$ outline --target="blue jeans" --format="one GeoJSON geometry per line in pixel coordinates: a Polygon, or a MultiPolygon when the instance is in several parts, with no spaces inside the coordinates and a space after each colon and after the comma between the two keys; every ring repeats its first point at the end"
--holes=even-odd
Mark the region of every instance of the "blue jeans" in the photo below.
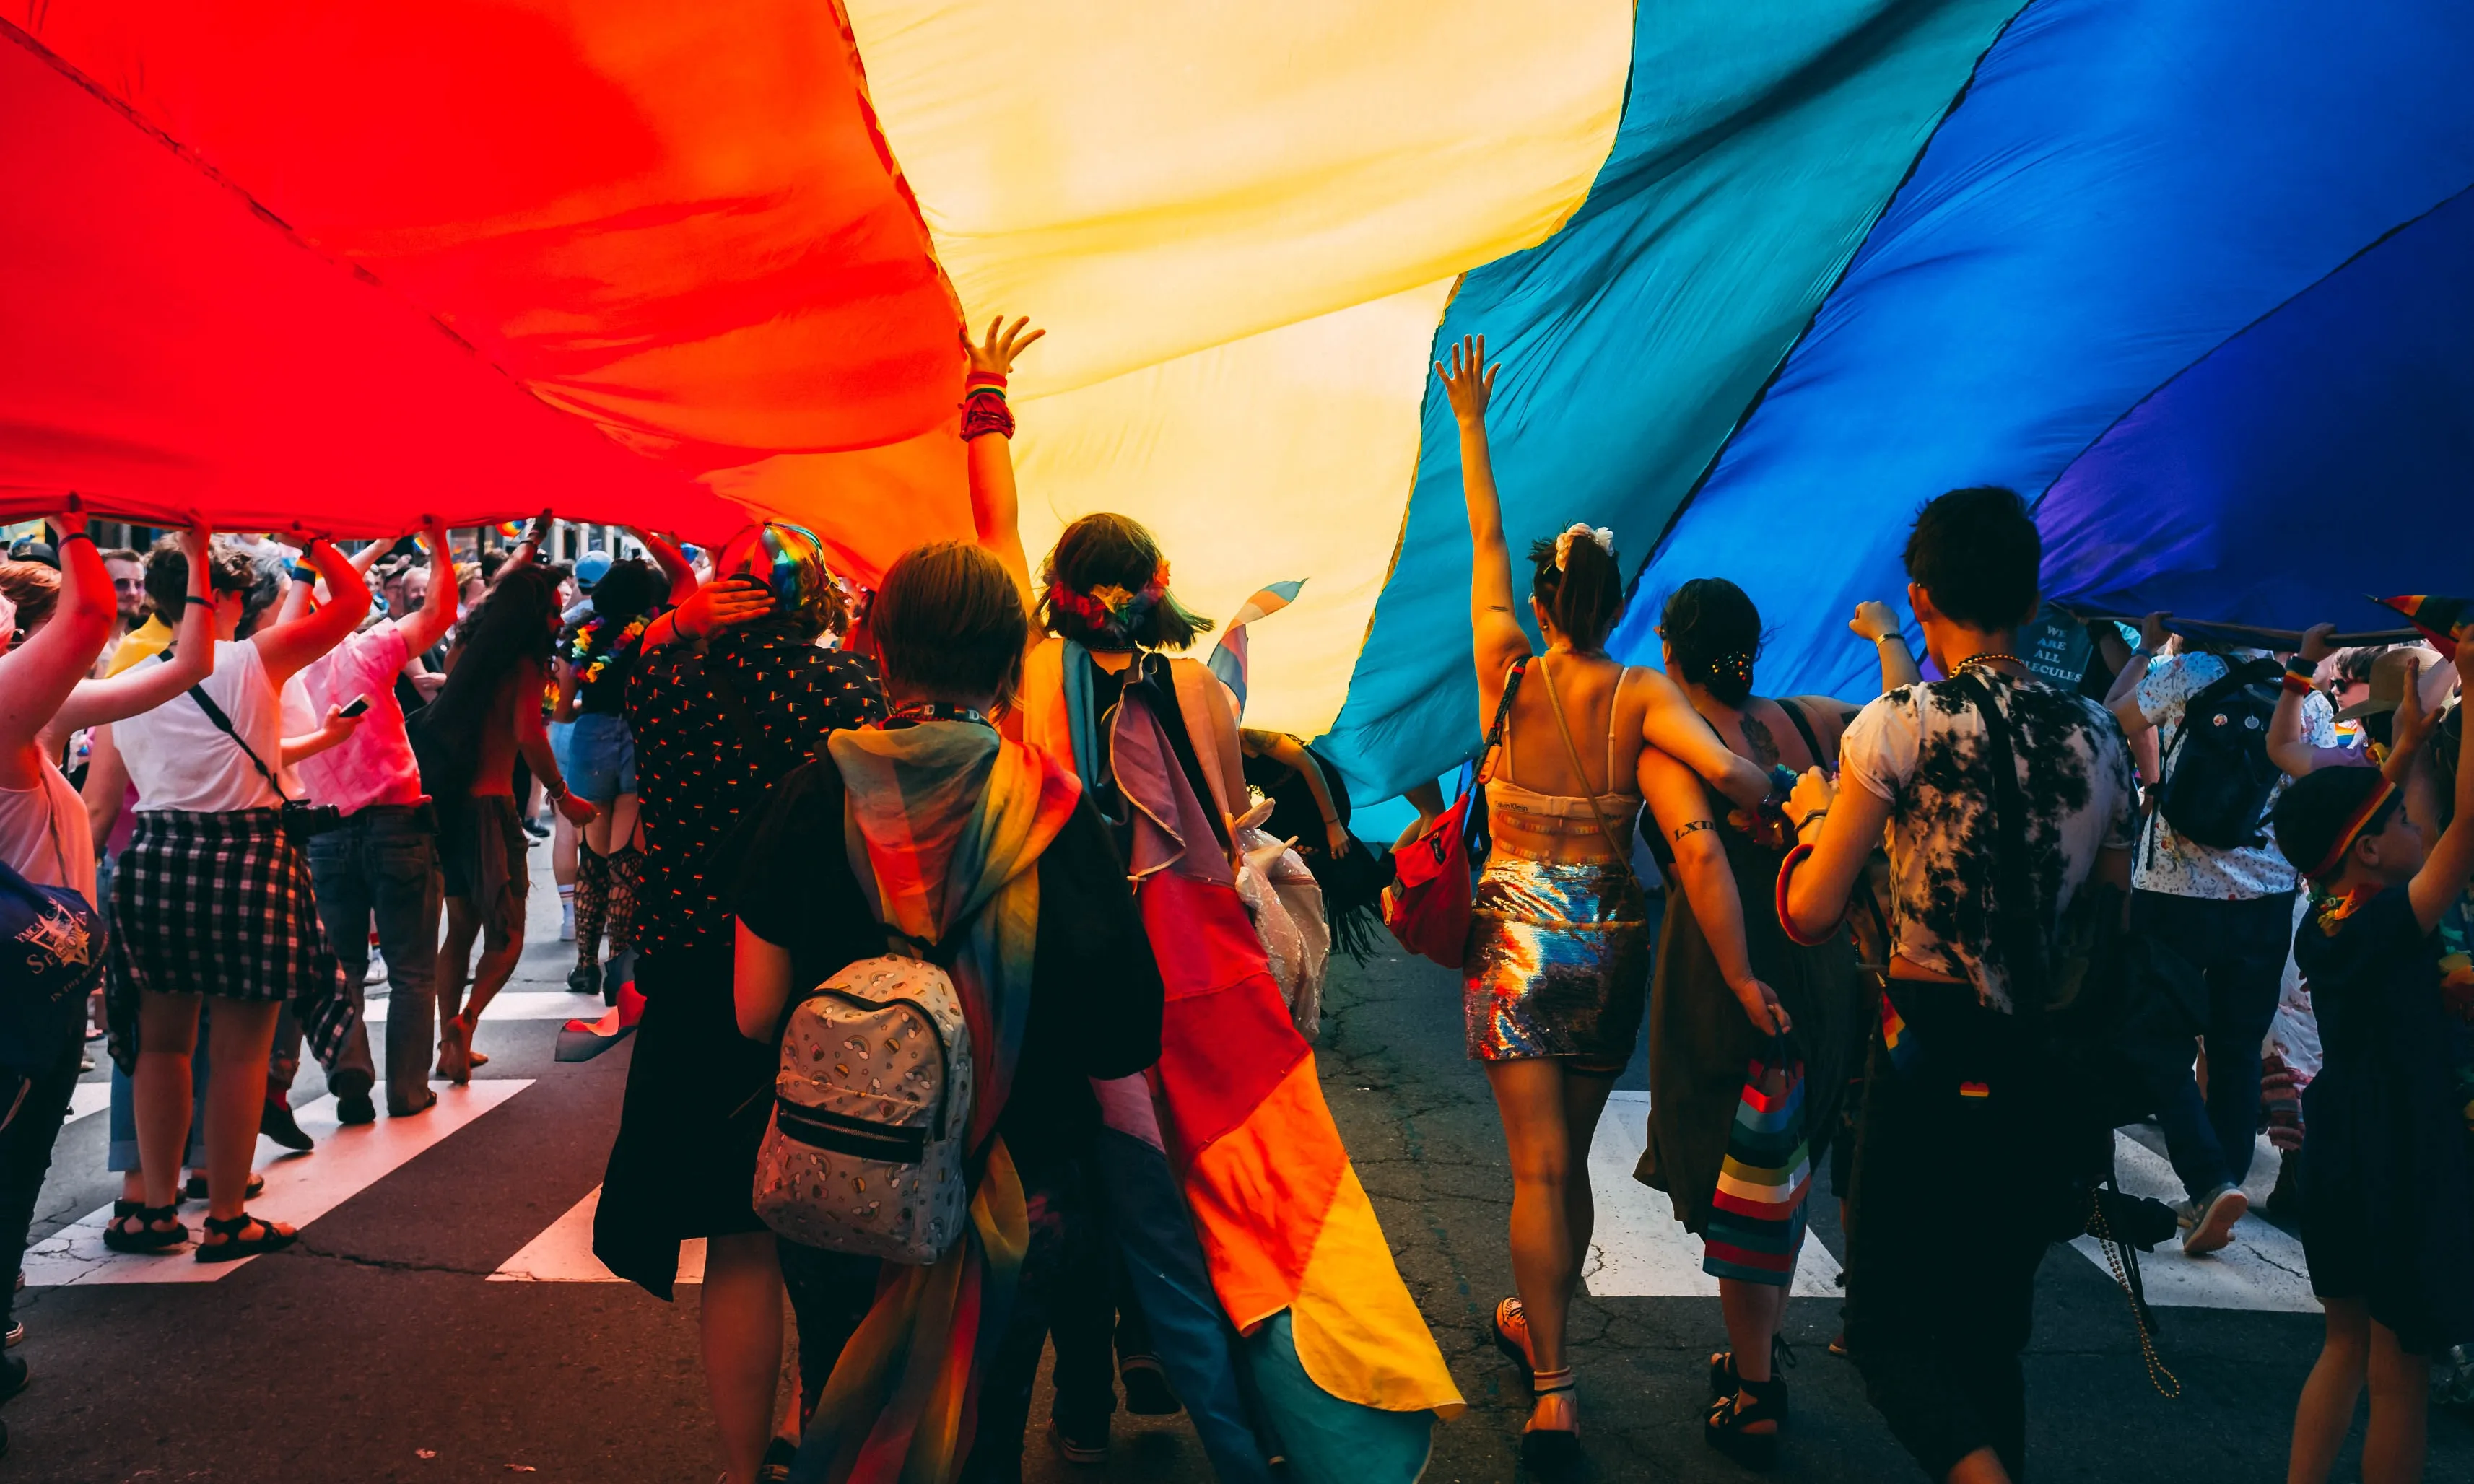
{"type": "Polygon", "coordinates": [[[2133,892],[2130,908],[2131,1056],[2147,1084],[2177,1177],[2195,1203],[2221,1185],[2242,1183],[2252,1165],[2259,1113],[2262,1046],[2277,1004],[2292,930],[2292,892],[2240,902],[2189,898],[2144,890],[2133,892]],[[2205,1039],[2210,1082],[2203,1099],[2194,1076],[2194,1038],[2205,1039]]]}
{"type": "MultiPolygon", "coordinates": [[[[321,921],[341,966],[356,1013],[362,1007],[373,920],[388,967],[391,1002],[386,1031],[387,1099],[390,1109],[416,1108],[426,1102],[428,1063],[434,1045],[436,963],[442,905],[434,839],[426,809],[376,805],[346,815],[341,826],[308,841],[309,864],[321,921]]],[[[357,1017],[351,1041],[336,1068],[375,1074],[365,1023],[357,1017]]]]}

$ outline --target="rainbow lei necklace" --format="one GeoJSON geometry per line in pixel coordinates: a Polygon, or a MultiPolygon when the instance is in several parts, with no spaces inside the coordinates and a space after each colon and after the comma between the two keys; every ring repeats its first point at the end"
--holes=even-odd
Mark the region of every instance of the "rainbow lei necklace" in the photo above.
{"type": "Polygon", "coordinates": [[[640,639],[649,624],[649,619],[641,616],[629,622],[604,646],[600,641],[608,626],[606,618],[596,616],[580,626],[570,645],[570,659],[576,666],[580,684],[588,687],[598,682],[606,671],[613,656],[640,639]]]}

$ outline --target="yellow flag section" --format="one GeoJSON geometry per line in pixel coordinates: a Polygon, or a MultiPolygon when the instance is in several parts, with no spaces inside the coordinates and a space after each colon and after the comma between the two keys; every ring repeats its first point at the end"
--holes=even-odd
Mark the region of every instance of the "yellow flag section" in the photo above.
{"type": "MultiPolygon", "coordinates": [[[[1104,508],[1136,516],[1162,536],[1182,601],[1221,620],[1269,579],[1308,578],[1294,609],[1255,631],[1249,722],[1314,736],[1336,715],[1390,560],[1412,482],[1431,341],[1456,274],[1545,239],[1583,200],[1613,141],[1624,96],[1634,17],[1630,0],[1567,0],[1537,8],[1482,0],[1066,0],[1030,10],[1004,0],[846,0],[876,116],[970,320],[1026,313],[1052,331],[1015,372],[1025,545],[1036,559],[1069,520],[1104,508]]],[[[799,469],[785,469],[764,502],[806,507],[799,469]]]]}

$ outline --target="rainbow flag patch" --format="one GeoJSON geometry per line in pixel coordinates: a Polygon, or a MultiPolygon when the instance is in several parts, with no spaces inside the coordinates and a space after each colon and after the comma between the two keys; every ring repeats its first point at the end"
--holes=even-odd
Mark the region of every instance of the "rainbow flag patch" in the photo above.
{"type": "Polygon", "coordinates": [[[1964,1098],[1973,1099],[1989,1099],[1989,1086],[1981,1082],[1962,1082],[1959,1086],[1959,1095],[1964,1098]]]}

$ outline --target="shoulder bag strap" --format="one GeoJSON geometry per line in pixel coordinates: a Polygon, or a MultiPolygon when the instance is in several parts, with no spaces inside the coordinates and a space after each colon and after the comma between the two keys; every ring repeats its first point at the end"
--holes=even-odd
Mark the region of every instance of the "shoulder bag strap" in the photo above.
{"type": "Polygon", "coordinates": [[[1524,656],[1508,668],[1504,687],[1485,739],[1477,763],[1475,782],[1480,787],[1490,778],[1489,766],[1493,754],[1504,745],[1508,738],[1508,725],[1515,697],[1532,657],[1524,656]]]}
{"type": "MultiPolygon", "coordinates": [[[[185,693],[199,707],[212,724],[235,742],[259,773],[284,803],[292,802],[274,774],[264,762],[239,734],[227,715],[200,685],[194,685],[185,693]]],[[[167,664],[171,660],[167,652],[158,656],[167,664]]]]}
{"type": "Polygon", "coordinates": [[[1831,760],[1825,757],[1815,732],[1800,705],[1787,698],[1778,698],[1773,701],[1786,716],[1805,742],[1814,766],[1831,767],[1831,760]]]}
{"type": "Polygon", "coordinates": [[[1551,672],[1540,656],[1540,667],[1561,738],[1575,772],[1580,778],[1590,812],[1604,839],[1628,875],[1632,874],[1629,850],[1617,841],[1614,833],[1597,804],[1595,790],[1588,778],[1586,767],[1574,743],[1551,672]]]}
{"type": "Polygon", "coordinates": [[[2004,967],[2008,972],[2014,1011],[2025,1019],[2041,1015],[2045,1008],[2050,965],[2048,932],[2037,907],[2037,895],[2027,866],[2025,798],[2018,778],[2011,725],[1987,686],[1974,676],[1961,675],[1953,683],[1966,685],[1968,697],[1980,716],[1986,742],[1986,760],[1992,774],[2000,896],[1993,921],[2007,924],[2009,940],[2004,946],[2004,967]]]}

